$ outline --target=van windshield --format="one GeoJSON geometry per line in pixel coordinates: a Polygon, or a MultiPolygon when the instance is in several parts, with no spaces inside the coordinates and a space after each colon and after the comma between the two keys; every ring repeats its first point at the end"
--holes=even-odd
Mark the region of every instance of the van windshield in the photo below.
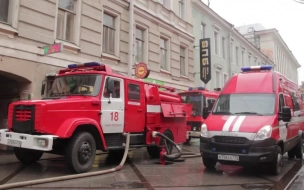
{"type": "Polygon", "coordinates": [[[275,112],[275,101],[276,97],[275,94],[225,94],[220,96],[214,108],[212,113],[216,115],[216,114],[221,115],[232,115],[236,114],[249,115],[273,115],[275,112]]]}
{"type": "Polygon", "coordinates": [[[61,76],[55,79],[51,88],[50,93],[50,97],[62,96],[69,95],[80,95],[93,96],[97,96],[99,92],[101,83],[101,75],[91,74],[84,74],[80,75],[73,75],[61,76]]]}
{"type": "Polygon", "coordinates": [[[192,114],[197,115],[202,115],[203,105],[204,100],[204,96],[202,94],[198,93],[196,94],[181,94],[181,97],[184,103],[187,103],[192,104],[192,114]]]}

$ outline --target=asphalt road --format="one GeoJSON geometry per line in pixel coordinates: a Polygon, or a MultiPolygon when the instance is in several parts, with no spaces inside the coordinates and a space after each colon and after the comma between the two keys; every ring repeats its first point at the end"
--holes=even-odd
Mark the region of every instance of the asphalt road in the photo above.
{"type": "MultiPolygon", "coordinates": [[[[288,160],[286,154],[284,157],[284,165],[279,176],[273,176],[267,173],[267,168],[254,168],[249,171],[237,166],[217,165],[216,170],[210,171],[205,168],[200,157],[186,159],[184,162],[176,162],[166,165],[161,165],[157,163],[159,160],[150,159],[146,152],[145,148],[130,151],[128,159],[123,168],[118,172],[92,177],[35,185],[28,187],[21,187],[15,189],[41,189],[45,190],[50,189],[118,189],[125,189],[174,190],[189,190],[193,189],[210,190],[283,190],[289,182],[299,170],[304,162],[301,160],[288,160]]],[[[24,166],[18,162],[14,155],[9,154],[5,155],[3,153],[0,157],[0,185],[11,183],[68,175],[70,174],[65,165],[65,160],[61,157],[49,154],[45,154],[41,160],[36,164],[31,166],[24,166]]],[[[119,158],[111,158],[106,154],[99,154],[96,159],[92,171],[108,169],[116,166],[121,162],[119,158]]],[[[192,140],[192,144],[183,146],[184,151],[188,151],[199,152],[198,140],[192,140]]]]}

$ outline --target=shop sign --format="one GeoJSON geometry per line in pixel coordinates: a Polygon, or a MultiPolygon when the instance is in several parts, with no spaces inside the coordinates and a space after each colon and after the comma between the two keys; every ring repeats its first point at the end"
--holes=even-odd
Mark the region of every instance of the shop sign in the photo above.
{"type": "Polygon", "coordinates": [[[50,55],[48,54],[58,53],[63,51],[63,43],[57,43],[43,47],[44,51],[44,55],[50,55]]]}
{"type": "Polygon", "coordinates": [[[137,64],[136,63],[135,70],[135,77],[140,79],[144,79],[148,77],[150,73],[150,72],[146,64],[142,62],[137,64]]]}
{"type": "Polygon", "coordinates": [[[205,39],[200,39],[200,46],[199,44],[200,50],[200,77],[201,81],[203,81],[206,85],[211,79],[211,55],[210,42],[210,38],[203,38],[205,39]]]}

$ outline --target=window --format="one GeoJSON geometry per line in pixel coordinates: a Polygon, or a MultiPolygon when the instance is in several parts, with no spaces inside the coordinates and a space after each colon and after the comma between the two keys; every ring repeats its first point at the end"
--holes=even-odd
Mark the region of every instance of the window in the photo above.
{"type": "Polygon", "coordinates": [[[216,99],[208,98],[205,100],[207,101],[207,105],[206,106],[208,107],[208,111],[211,111],[215,102],[216,102],[216,99]]]}
{"type": "Polygon", "coordinates": [[[181,47],[180,48],[180,74],[184,76],[186,76],[186,71],[185,56],[185,48],[181,47]]]}
{"type": "Polygon", "coordinates": [[[213,110],[213,114],[224,115],[230,115],[234,114],[239,115],[237,114],[246,115],[273,115],[275,114],[276,96],[275,94],[226,94],[224,95],[220,95],[220,96],[213,110]]]}
{"type": "Polygon", "coordinates": [[[169,4],[168,0],[159,0],[159,1],[164,7],[168,8],[169,6],[168,2],[169,4]]]}
{"type": "Polygon", "coordinates": [[[228,79],[228,75],[226,74],[224,74],[224,83],[226,83],[228,79]]]}
{"type": "Polygon", "coordinates": [[[257,58],[255,58],[254,61],[254,66],[258,65],[257,64],[257,58]]]}
{"type": "Polygon", "coordinates": [[[201,37],[202,39],[205,38],[205,25],[203,24],[201,24],[201,37]]]}
{"type": "Polygon", "coordinates": [[[133,100],[140,101],[140,86],[135,84],[128,84],[128,98],[129,100],[133,100]]]}
{"type": "Polygon", "coordinates": [[[110,15],[105,13],[103,17],[103,50],[105,53],[114,54],[115,54],[115,17],[114,17],[110,15]]]}
{"type": "Polygon", "coordinates": [[[160,40],[160,47],[161,63],[161,69],[168,70],[167,59],[167,40],[162,38],[160,40]]]}
{"type": "MultiPolygon", "coordinates": [[[[116,80],[114,80],[114,91],[111,98],[120,98],[120,81],[116,80]]],[[[109,93],[107,91],[107,83],[105,83],[104,91],[103,96],[103,97],[107,98],[109,97],[109,93]]]]}
{"type": "Polygon", "coordinates": [[[216,88],[220,88],[221,86],[221,80],[220,82],[221,78],[220,76],[220,72],[218,69],[216,72],[216,88]]]}
{"type": "Polygon", "coordinates": [[[251,55],[248,55],[248,66],[252,65],[251,64],[251,55]]]}
{"type": "Polygon", "coordinates": [[[136,45],[135,50],[136,48],[135,55],[135,61],[138,62],[143,62],[143,56],[144,48],[143,50],[144,44],[144,30],[137,28],[136,29],[136,35],[135,39],[136,37],[135,47],[136,45]]]}
{"type": "Polygon", "coordinates": [[[294,111],[299,111],[300,109],[299,99],[297,98],[296,94],[292,92],[291,94],[292,96],[292,100],[294,108],[294,111]]]}
{"type": "Polygon", "coordinates": [[[180,18],[184,18],[184,11],[185,7],[184,4],[184,0],[179,0],[179,14],[180,18]]]}
{"type": "Polygon", "coordinates": [[[226,58],[226,54],[225,49],[226,45],[224,44],[226,44],[225,39],[226,38],[222,37],[222,55],[224,59],[226,58]]]}
{"type": "Polygon", "coordinates": [[[57,23],[57,33],[56,35],[57,39],[64,40],[64,41],[73,42],[75,41],[74,36],[75,31],[76,9],[76,1],[74,0],[59,0],[58,8],[57,23]]]}
{"type": "Polygon", "coordinates": [[[232,50],[234,50],[233,46],[233,42],[230,42],[230,55],[232,63],[234,63],[234,56],[233,55],[234,51],[232,50]]]}
{"type": "Polygon", "coordinates": [[[214,39],[215,53],[217,55],[219,55],[218,39],[218,32],[214,31],[214,39]]]}
{"type": "Polygon", "coordinates": [[[244,61],[245,57],[245,50],[243,48],[241,58],[241,65],[243,65],[244,67],[245,63],[245,59],[244,61]]]}
{"type": "Polygon", "coordinates": [[[238,66],[239,64],[239,57],[238,52],[239,54],[238,47],[235,47],[235,62],[238,66]]]}
{"type": "Polygon", "coordinates": [[[0,0],[0,22],[9,23],[10,23],[10,17],[8,16],[10,16],[9,12],[10,12],[9,8],[10,9],[11,0],[0,0]]]}

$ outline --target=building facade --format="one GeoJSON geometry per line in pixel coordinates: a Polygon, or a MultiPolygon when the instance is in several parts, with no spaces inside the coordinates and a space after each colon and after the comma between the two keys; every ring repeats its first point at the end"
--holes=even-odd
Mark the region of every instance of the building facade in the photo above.
{"type": "Polygon", "coordinates": [[[42,81],[48,76],[53,77],[58,70],[72,63],[81,63],[94,61],[101,62],[112,67],[116,71],[126,75],[134,75],[133,66],[138,62],[143,62],[147,64],[150,70],[150,76],[146,80],[185,90],[193,84],[193,48],[194,38],[192,34],[193,29],[191,16],[192,8],[191,4],[184,0],[133,0],[133,7],[128,0],[49,0],[42,1],[30,0],[0,0],[0,84],[2,88],[0,92],[0,128],[6,127],[7,115],[7,108],[10,103],[18,100],[33,99],[41,99],[40,93],[42,81]],[[55,43],[63,43],[63,52],[48,55],[44,55],[43,47],[55,43]]]}
{"type": "Polygon", "coordinates": [[[241,72],[241,67],[245,66],[264,65],[273,65],[272,61],[256,47],[251,43],[241,34],[235,29],[233,25],[221,17],[200,0],[192,0],[193,34],[195,38],[194,49],[194,75],[195,81],[194,86],[205,86],[212,91],[215,88],[222,88],[227,80],[234,74],[241,72]],[[201,38],[210,38],[211,42],[211,80],[205,85],[200,79],[199,41],[201,38]]]}
{"type": "Polygon", "coordinates": [[[298,85],[298,70],[301,66],[296,59],[279,33],[276,29],[267,29],[260,24],[252,24],[250,25],[246,25],[238,27],[237,28],[238,31],[265,54],[274,62],[275,66],[275,70],[281,73],[290,79],[298,85]]]}

